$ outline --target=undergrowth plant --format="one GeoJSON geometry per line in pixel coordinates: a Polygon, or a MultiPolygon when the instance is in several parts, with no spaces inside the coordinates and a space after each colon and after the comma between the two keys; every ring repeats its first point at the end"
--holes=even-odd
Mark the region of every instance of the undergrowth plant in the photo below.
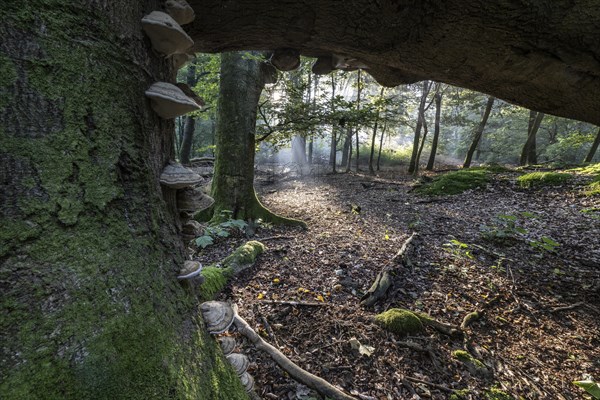
{"type": "Polygon", "coordinates": [[[225,221],[215,225],[204,228],[203,235],[195,238],[195,244],[199,247],[203,249],[213,244],[216,238],[226,238],[230,236],[234,233],[245,233],[249,225],[245,221],[238,219],[231,219],[232,211],[225,210],[221,212],[222,216],[225,221]]]}
{"type": "Polygon", "coordinates": [[[548,236],[542,236],[538,239],[533,239],[529,237],[529,231],[522,226],[523,222],[528,219],[532,219],[536,218],[535,214],[528,212],[522,212],[517,215],[498,214],[494,219],[495,223],[491,225],[484,225],[480,226],[481,235],[484,239],[505,245],[511,242],[518,241],[524,241],[537,250],[552,252],[556,251],[560,244],[548,236]]]}

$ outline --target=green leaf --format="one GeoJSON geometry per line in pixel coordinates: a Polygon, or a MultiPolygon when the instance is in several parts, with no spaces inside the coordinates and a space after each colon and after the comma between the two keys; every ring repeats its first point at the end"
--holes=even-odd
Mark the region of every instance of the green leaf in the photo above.
{"type": "Polygon", "coordinates": [[[540,239],[544,242],[549,245],[553,247],[557,247],[561,245],[557,242],[548,237],[544,236],[540,239]]]}
{"type": "Polygon", "coordinates": [[[583,389],[591,395],[596,399],[600,399],[600,385],[597,383],[591,380],[584,380],[582,381],[577,381],[571,382],[575,385],[583,389]]]}
{"type": "Polygon", "coordinates": [[[521,212],[521,215],[526,218],[534,218],[536,217],[535,214],[528,212],[521,212]]]}
{"type": "Polygon", "coordinates": [[[497,216],[499,217],[497,218],[503,219],[509,221],[513,221],[513,222],[517,220],[517,217],[512,215],[505,215],[501,214],[497,216]]]}
{"type": "Polygon", "coordinates": [[[217,236],[222,237],[229,237],[230,235],[230,233],[226,230],[220,230],[217,232],[217,236]]]}
{"type": "Polygon", "coordinates": [[[528,231],[525,229],[521,227],[515,227],[515,231],[521,234],[526,234],[528,231]]]}
{"type": "Polygon", "coordinates": [[[205,235],[203,236],[201,236],[195,239],[195,242],[197,246],[203,248],[203,249],[213,244],[213,239],[211,236],[205,235]]]}

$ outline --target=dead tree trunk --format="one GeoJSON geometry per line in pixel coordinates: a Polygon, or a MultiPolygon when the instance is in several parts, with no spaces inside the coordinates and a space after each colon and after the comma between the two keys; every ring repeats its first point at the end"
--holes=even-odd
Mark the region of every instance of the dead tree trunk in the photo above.
{"type": "Polygon", "coordinates": [[[476,130],[474,134],[472,142],[468,150],[465,160],[463,164],[463,168],[469,168],[471,164],[472,158],[482,136],[494,103],[495,98],[491,96],[488,99],[481,121],[476,130]]]}

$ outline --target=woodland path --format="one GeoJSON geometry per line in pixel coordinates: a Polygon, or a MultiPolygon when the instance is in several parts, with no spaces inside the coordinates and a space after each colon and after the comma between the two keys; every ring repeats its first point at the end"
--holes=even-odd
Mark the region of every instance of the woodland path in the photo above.
{"type": "MultiPolygon", "coordinates": [[[[268,248],[253,268],[238,276],[220,297],[238,303],[242,317],[300,366],[338,386],[375,399],[450,398],[447,389],[471,389],[462,399],[482,399],[493,388],[527,399],[580,399],[583,392],[571,383],[589,373],[598,381],[600,374],[600,199],[581,195],[576,184],[541,190],[518,189],[514,173],[499,174],[487,188],[447,197],[427,198],[410,191],[412,178],[389,172],[376,178],[366,175],[342,174],[264,182],[258,179],[257,189],[264,204],[276,212],[309,222],[309,231],[287,228],[259,229],[255,240],[271,237],[264,242],[268,248]],[[472,346],[495,374],[490,378],[475,377],[450,353],[463,347],[463,341],[431,330],[408,339],[430,351],[422,354],[398,344],[407,340],[388,333],[372,322],[373,315],[394,306],[425,312],[441,321],[459,325],[465,315],[491,300],[495,299],[482,318],[467,327],[472,346]],[[388,297],[370,309],[359,306],[360,296],[368,289],[383,265],[389,261],[413,230],[420,235],[413,268],[400,271],[388,297]],[[487,240],[481,235],[481,226],[498,226],[497,215],[517,216],[517,225],[527,232],[504,243],[487,240]],[[555,253],[535,248],[526,241],[548,236],[560,244],[555,253]],[[362,355],[349,344],[351,337],[374,350],[370,356],[362,355]],[[279,302],[293,301],[324,304],[293,307],[279,302]],[[433,384],[418,384],[416,378],[433,384]]],[[[287,378],[267,356],[247,348],[260,396],[269,399],[309,399],[309,391],[287,378]]],[[[246,239],[239,237],[208,249],[203,257],[216,259],[246,239]]]]}

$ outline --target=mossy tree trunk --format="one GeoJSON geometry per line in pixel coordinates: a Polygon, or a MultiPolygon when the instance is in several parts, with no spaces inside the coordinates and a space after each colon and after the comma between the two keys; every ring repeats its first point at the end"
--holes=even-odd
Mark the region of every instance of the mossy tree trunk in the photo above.
{"type": "Polygon", "coordinates": [[[211,193],[215,200],[212,220],[217,221],[223,219],[223,211],[231,211],[234,218],[246,220],[262,219],[271,222],[304,225],[303,222],[278,216],[266,209],[258,200],[254,188],[255,129],[258,104],[264,84],[264,80],[259,53],[228,52],[222,54],[216,137],[216,160],[211,193]]]}
{"type": "Polygon", "coordinates": [[[494,97],[490,96],[486,104],[486,108],[484,110],[482,118],[474,133],[473,139],[467,153],[465,160],[463,164],[463,168],[469,168],[471,164],[472,158],[478,146],[482,136],[494,103],[495,99],[494,97]]]}
{"type": "Polygon", "coordinates": [[[0,289],[2,293],[2,313],[0,319],[0,398],[5,399],[245,399],[246,395],[212,339],[205,332],[193,298],[187,296],[175,279],[183,259],[182,243],[175,233],[175,215],[169,214],[157,179],[163,167],[173,155],[173,121],[160,120],[152,111],[143,93],[156,80],[171,80],[174,76],[170,63],[154,54],[139,24],[143,15],[161,7],[160,2],[113,2],[52,0],[14,1],[3,1],[0,13],[0,289]]]}

